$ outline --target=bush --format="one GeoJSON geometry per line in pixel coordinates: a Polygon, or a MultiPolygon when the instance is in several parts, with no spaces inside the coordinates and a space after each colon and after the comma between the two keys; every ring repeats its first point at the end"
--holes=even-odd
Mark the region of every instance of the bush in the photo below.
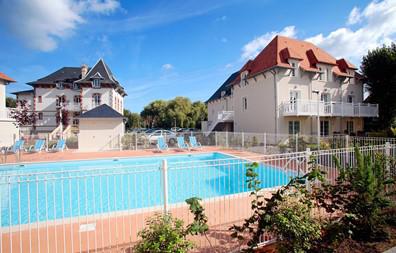
{"type": "Polygon", "coordinates": [[[311,249],[316,241],[321,237],[321,224],[311,216],[312,208],[300,199],[304,197],[299,194],[289,193],[281,202],[279,202],[272,215],[271,220],[272,225],[269,230],[271,232],[277,236],[278,245],[277,243],[278,251],[282,253],[293,252],[298,253],[307,251],[311,249]]]}
{"type": "Polygon", "coordinates": [[[147,222],[147,227],[141,231],[137,234],[142,238],[137,244],[134,248],[134,252],[141,253],[184,253],[188,251],[193,248],[193,244],[186,237],[188,233],[184,226],[182,221],[169,215],[162,215],[158,214],[151,218],[147,222]]]}

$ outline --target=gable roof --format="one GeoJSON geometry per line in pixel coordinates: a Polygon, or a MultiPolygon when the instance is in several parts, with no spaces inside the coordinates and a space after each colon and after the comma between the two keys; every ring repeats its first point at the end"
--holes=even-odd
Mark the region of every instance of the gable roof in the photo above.
{"type": "Polygon", "coordinates": [[[32,93],[35,91],[31,89],[32,90],[25,90],[13,92],[11,94],[17,95],[20,94],[32,93]]]}
{"type": "Polygon", "coordinates": [[[103,104],[90,110],[84,113],[80,116],[77,118],[123,118],[123,115],[116,111],[108,105],[107,104],[103,104]]]}
{"type": "Polygon", "coordinates": [[[90,82],[94,79],[98,77],[102,79],[102,82],[107,83],[112,83],[118,85],[118,83],[106,64],[105,63],[101,57],[96,64],[88,71],[85,77],[77,81],[77,83],[90,82]]]}
{"type": "Polygon", "coordinates": [[[8,82],[16,82],[16,81],[5,74],[1,72],[0,73],[0,80],[4,80],[8,82]]]}
{"type": "MultiPolygon", "coordinates": [[[[292,68],[288,60],[293,59],[299,61],[299,66],[302,70],[310,72],[320,72],[320,71],[316,64],[326,64],[330,65],[334,74],[344,76],[351,76],[346,73],[346,68],[351,69],[356,69],[353,65],[344,59],[337,60],[331,55],[322,49],[310,42],[298,40],[278,35],[272,39],[272,41],[256,56],[254,60],[250,60],[241,68],[240,72],[247,70],[248,72],[248,76],[251,77],[275,67],[288,68],[292,68]]],[[[240,77],[235,79],[234,84],[238,83],[240,81],[240,77]]]]}
{"type": "Polygon", "coordinates": [[[215,92],[206,102],[207,103],[214,100],[219,99],[222,97],[221,94],[224,90],[226,96],[230,95],[231,93],[231,87],[230,85],[235,79],[239,74],[239,71],[237,71],[230,75],[228,78],[215,92]]]}
{"type": "Polygon", "coordinates": [[[46,76],[35,81],[34,81],[27,83],[29,85],[34,86],[33,87],[38,84],[55,84],[55,83],[60,81],[65,82],[72,82],[77,80],[81,78],[81,68],[77,67],[64,67],[46,76]]]}

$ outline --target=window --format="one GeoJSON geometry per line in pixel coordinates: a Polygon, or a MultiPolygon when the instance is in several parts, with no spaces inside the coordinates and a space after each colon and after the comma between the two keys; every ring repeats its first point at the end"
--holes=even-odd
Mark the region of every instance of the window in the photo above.
{"type": "Polygon", "coordinates": [[[354,132],[354,122],[352,121],[347,121],[347,133],[350,134],[354,132]]]}
{"type": "Polygon", "coordinates": [[[289,134],[296,134],[300,132],[300,122],[298,121],[289,121],[289,134]]]}
{"type": "Polygon", "coordinates": [[[40,112],[38,114],[38,119],[41,120],[43,119],[43,114],[44,113],[40,112]]]}
{"type": "Polygon", "coordinates": [[[101,103],[101,94],[96,93],[94,94],[93,94],[92,98],[92,102],[93,106],[99,106],[101,103]]]}
{"type": "Polygon", "coordinates": [[[95,88],[100,88],[101,87],[100,84],[100,79],[94,79],[92,82],[92,87],[95,88]]]}
{"type": "Polygon", "coordinates": [[[73,121],[73,125],[79,125],[79,119],[73,119],[72,123],[73,121]]]}
{"type": "Polygon", "coordinates": [[[56,82],[56,88],[59,89],[64,89],[64,85],[63,82],[56,82]]]}
{"type": "Polygon", "coordinates": [[[330,131],[329,126],[329,121],[320,121],[320,135],[323,136],[328,136],[330,131]]]}
{"type": "Polygon", "coordinates": [[[323,81],[323,71],[321,67],[319,67],[319,72],[320,70],[319,76],[319,80],[323,81]]]}
{"type": "Polygon", "coordinates": [[[73,100],[74,102],[74,104],[80,104],[81,103],[81,99],[80,95],[75,95],[73,100]]]}
{"type": "Polygon", "coordinates": [[[42,103],[42,96],[38,96],[38,103],[42,103]]]}
{"type": "Polygon", "coordinates": [[[331,75],[331,71],[327,68],[326,69],[326,79],[328,82],[332,81],[331,75]]]}
{"type": "Polygon", "coordinates": [[[331,99],[329,98],[331,97],[330,94],[331,93],[321,93],[321,101],[324,102],[330,102],[331,99]]]}
{"type": "Polygon", "coordinates": [[[353,103],[354,99],[352,95],[348,95],[347,98],[347,102],[349,103],[353,103]]]}
{"type": "Polygon", "coordinates": [[[242,100],[242,111],[247,111],[248,107],[248,102],[246,97],[243,97],[242,100]]]}
{"type": "Polygon", "coordinates": [[[73,83],[72,87],[74,90],[78,90],[79,89],[79,85],[77,83],[73,83]]]}
{"type": "Polygon", "coordinates": [[[56,99],[56,106],[58,107],[64,104],[65,104],[66,100],[65,96],[58,96],[56,99]]]}
{"type": "Polygon", "coordinates": [[[292,67],[291,72],[291,76],[293,76],[293,78],[296,74],[296,63],[292,62],[291,65],[292,67]]]}

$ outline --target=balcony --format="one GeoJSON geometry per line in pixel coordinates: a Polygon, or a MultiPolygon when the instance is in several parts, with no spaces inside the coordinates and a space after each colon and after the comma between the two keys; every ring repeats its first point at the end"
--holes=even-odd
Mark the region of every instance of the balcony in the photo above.
{"type": "Polygon", "coordinates": [[[311,100],[297,100],[295,101],[286,101],[281,103],[281,111],[284,116],[314,116],[318,115],[318,109],[320,116],[324,116],[359,117],[378,117],[378,104],[353,103],[331,102],[327,102],[311,100]]]}
{"type": "Polygon", "coordinates": [[[221,122],[233,121],[234,119],[234,111],[222,111],[218,113],[218,117],[217,120],[221,122]]]}

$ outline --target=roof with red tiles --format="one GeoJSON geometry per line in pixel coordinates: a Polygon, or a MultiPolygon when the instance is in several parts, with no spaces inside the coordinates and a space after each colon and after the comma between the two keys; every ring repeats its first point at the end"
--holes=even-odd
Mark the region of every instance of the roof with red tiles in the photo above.
{"type": "Polygon", "coordinates": [[[17,82],[15,80],[11,78],[4,74],[5,73],[0,72],[0,79],[3,80],[4,80],[8,82],[17,82]]]}
{"type": "MultiPolygon", "coordinates": [[[[356,70],[356,67],[345,59],[341,59],[337,60],[331,55],[322,49],[310,42],[298,40],[278,35],[256,56],[254,60],[250,60],[241,68],[240,73],[247,70],[249,76],[254,76],[260,73],[275,67],[291,68],[288,59],[299,60],[299,66],[302,70],[310,72],[320,72],[320,70],[317,66],[318,63],[332,65],[332,72],[338,76],[351,77],[353,76],[347,73],[347,69],[351,69],[356,70]]],[[[234,84],[240,82],[240,77],[235,79],[234,84]]]]}

